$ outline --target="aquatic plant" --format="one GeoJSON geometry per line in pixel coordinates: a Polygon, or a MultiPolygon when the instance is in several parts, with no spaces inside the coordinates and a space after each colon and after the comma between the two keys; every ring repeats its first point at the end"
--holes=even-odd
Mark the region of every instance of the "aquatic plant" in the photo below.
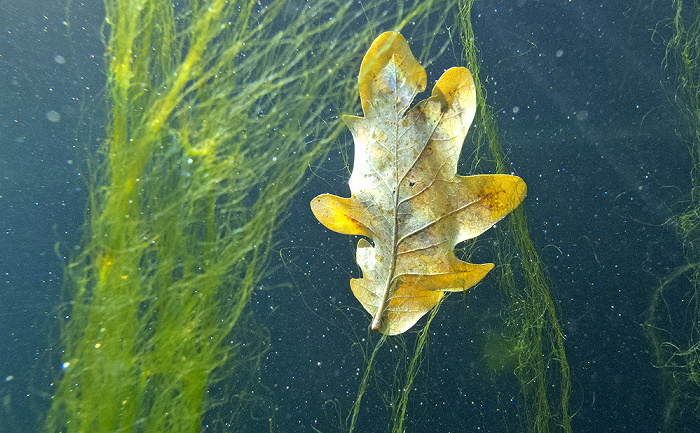
{"type": "MultiPolygon", "coordinates": [[[[235,429],[246,406],[256,401],[252,389],[256,367],[267,348],[265,328],[252,327],[247,305],[266,270],[276,228],[289,210],[290,200],[306,178],[306,168],[329,151],[343,127],[337,115],[356,111],[356,80],[353,71],[376,26],[399,28],[430,10],[431,2],[401,3],[390,13],[372,3],[357,11],[352,2],[321,0],[309,3],[206,0],[175,2],[160,0],[105,0],[106,96],[108,119],[99,150],[90,156],[89,200],[81,248],[67,263],[60,321],[62,370],[43,429],[58,432],[198,431],[204,426],[235,429]],[[224,418],[213,415],[211,409],[226,402],[235,408],[224,418]],[[225,396],[212,391],[215,383],[228,390],[225,396]]],[[[274,429],[274,413],[260,421],[266,429],[274,429]]]]}
{"type": "Polygon", "coordinates": [[[664,69],[673,71],[672,90],[676,104],[688,128],[679,134],[688,145],[691,164],[689,200],[688,206],[673,219],[683,245],[686,263],[673,270],[669,275],[662,279],[652,296],[644,325],[655,359],[655,364],[660,370],[664,400],[663,431],[678,431],[687,423],[695,425],[700,419],[700,2],[693,0],[684,5],[683,0],[673,0],[674,16],[670,22],[671,36],[666,41],[666,54],[663,65],[664,69]],[[679,318],[677,311],[683,314],[679,318]]]}
{"type": "MultiPolygon", "coordinates": [[[[517,356],[517,360],[503,361],[505,365],[515,365],[515,371],[522,393],[522,410],[528,432],[547,432],[553,430],[571,432],[569,401],[571,390],[570,371],[565,352],[563,331],[559,319],[559,314],[555,301],[552,297],[543,263],[530,236],[524,206],[519,206],[498,226],[498,239],[496,251],[499,265],[497,269],[498,286],[502,294],[505,321],[503,333],[506,341],[500,346],[517,348],[503,356],[517,356]]],[[[475,129],[473,158],[474,164],[483,163],[480,156],[487,151],[481,147],[487,147],[496,173],[510,173],[510,164],[501,146],[498,125],[493,111],[485,101],[483,86],[480,76],[480,61],[471,19],[473,0],[461,0],[459,4],[465,65],[472,73],[476,89],[477,104],[476,123],[481,126],[475,129]]]]}

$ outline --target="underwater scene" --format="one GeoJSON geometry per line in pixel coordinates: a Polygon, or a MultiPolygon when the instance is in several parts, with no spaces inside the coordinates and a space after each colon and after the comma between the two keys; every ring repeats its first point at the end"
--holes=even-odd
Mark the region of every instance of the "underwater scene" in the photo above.
{"type": "Polygon", "coordinates": [[[635,1],[527,0],[287,0],[109,0],[86,2],[71,0],[0,1],[0,430],[6,432],[551,432],[698,432],[700,423],[700,0],[635,1]]]}

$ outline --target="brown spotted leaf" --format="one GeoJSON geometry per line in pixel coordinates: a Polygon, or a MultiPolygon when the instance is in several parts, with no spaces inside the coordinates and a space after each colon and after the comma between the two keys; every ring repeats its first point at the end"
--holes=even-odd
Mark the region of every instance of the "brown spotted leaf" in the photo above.
{"type": "Polygon", "coordinates": [[[466,68],[450,68],[438,80],[430,97],[409,108],[415,96],[426,88],[426,72],[414,57],[404,38],[396,32],[386,32],[376,39],[363,59],[359,77],[360,96],[365,117],[344,116],[344,120],[354,136],[355,152],[353,171],[350,179],[351,199],[324,194],[312,199],[311,206],[315,217],[329,229],[345,234],[362,235],[372,240],[372,244],[365,239],[359,240],[356,259],[362,271],[362,278],[350,280],[353,293],[373,318],[372,329],[390,335],[402,333],[411,327],[440,300],[446,291],[463,291],[480,281],[494,264],[471,264],[458,259],[452,251],[457,243],[478,236],[515,208],[525,198],[526,186],[520,177],[505,175],[460,176],[456,174],[457,163],[463,142],[475,113],[475,91],[472,76],[466,68]]]}

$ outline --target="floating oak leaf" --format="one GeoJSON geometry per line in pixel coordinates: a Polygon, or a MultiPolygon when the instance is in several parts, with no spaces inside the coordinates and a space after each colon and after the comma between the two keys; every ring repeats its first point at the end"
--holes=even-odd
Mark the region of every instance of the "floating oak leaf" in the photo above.
{"type": "Polygon", "coordinates": [[[356,257],[363,274],[362,278],[350,280],[353,293],[373,317],[372,328],[387,335],[399,334],[409,329],[449,291],[463,291],[480,281],[494,264],[471,264],[458,259],[452,251],[457,243],[478,236],[514,209],[525,198],[526,186],[520,177],[505,175],[485,175],[465,176],[455,175],[461,147],[476,110],[475,91],[472,76],[466,68],[448,69],[437,82],[430,97],[408,109],[415,96],[426,88],[426,72],[413,56],[404,38],[396,32],[386,32],[376,39],[363,59],[359,77],[360,96],[365,117],[344,116],[344,120],[354,136],[355,152],[353,171],[349,181],[351,199],[324,194],[312,199],[311,206],[316,218],[329,229],[345,234],[362,235],[373,240],[360,239],[356,257]]]}

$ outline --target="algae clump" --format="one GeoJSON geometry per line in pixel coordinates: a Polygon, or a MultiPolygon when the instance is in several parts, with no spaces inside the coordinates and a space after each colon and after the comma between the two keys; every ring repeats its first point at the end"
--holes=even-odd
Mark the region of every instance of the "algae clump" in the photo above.
{"type": "MultiPolygon", "coordinates": [[[[505,319],[502,346],[517,348],[509,353],[518,359],[503,359],[504,366],[515,365],[514,372],[519,382],[523,400],[522,409],[527,431],[536,432],[560,431],[571,432],[571,416],[569,412],[569,399],[571,391],[570,371],[565,352],[563,331],[559,321],[556,303],[551,295],[543,264],[530,236],[524,207],[520,206],[513,211],[510,217],[499,224],[497,245],[498,269],[497,277],[505,306],[503,314],[505,319]]],[[[481,162],[482,146],[487,146],[496,173],[509,173],[509,163],[500,143],[498,127],[493,111],[486,103],[482,83],[479,77],[480,62],[471,20],[472,0],[459,0],[460,19],[464,49],[465,65],[472,73],[476,87],[477,109],[475,124],[481,124],[474,137],[474,165],[481,162]]]]}
{"type": "Polygon", "coordinates": [[[671,3],[674,14],[669,26],[672,35],[666,40],[666,54],[663,65],[664,69],[673,69],[676,76],[672,83],[675,102],[688,128],[678,134],[688,143],[691,163],[689,203],[686,209],[673,219],[683,245],[685,256],[685,263],[674,270],[662,281],[653,293],[644,326],[655,357],[655,364],[660,370],[664,402],[663,431],[679,431],[690,425],[695,426],[700,418],[700,2],[693,0],[686,3],[676,0],[671,3]]]}
{"type": "MultiPolygon", "coordinates": [[[[90,191],[82,245],[67,265],[60,319],[63,375],[56,386],[43,431],[89,432],[100,431],[198,431],[205,427],[235,428],[251,395],[250,384],[267,345],[265,330],[252,327],[247,304],[265,273],[276,227],[286,214],[293,196],[305,180],[307,167],[327,153],[343,127],[337,115],[355,111],[355,77],[352,73],[362,54],[356,50],[374,38],[372,25],[401,26],[426,9],[412,6],[409,13],[384,14],[376,5],[365,5],[361,12],[352,9],[352,2],[321,0],[309,3],[206,0],[175,2],[160,0],[106,0],[104,28],[107,122],[98,151],[90,156],[90,191]],[[228,402],[235,407],[223,422],[211,410],[228,402]],[[223,397],[212,391],[216,384],[229,391],[223,397]],[[230,378],[244,376],[247,371],[251,380],[230,378]]],[[[274,413],[260,421],[266,430],[274,428],[274,413]]]]}

